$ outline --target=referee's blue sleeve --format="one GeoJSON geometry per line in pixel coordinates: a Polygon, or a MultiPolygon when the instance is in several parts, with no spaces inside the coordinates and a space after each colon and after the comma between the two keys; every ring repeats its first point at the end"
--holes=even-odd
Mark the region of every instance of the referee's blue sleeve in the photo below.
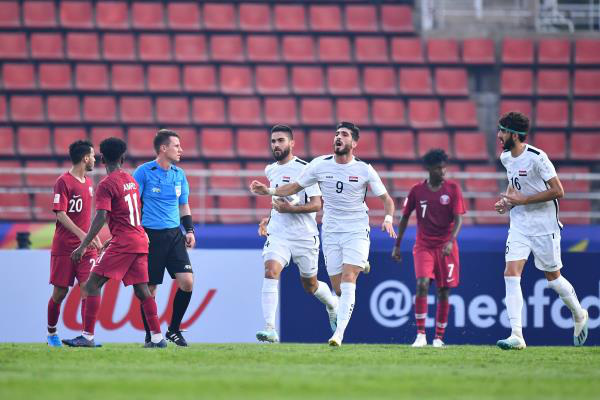
{"type": "Polygon", "coordinates": [[[185,172],[181,169],[183,176],[183,181],[181,190],[181,194],[179,198],[179,204],[181,205],[188,204],[189,192],[189,186],[185,172]]]}
{"type": "Polygon", "coordinates": [[[142,166],[140,166],[134,171],[133,176],[133,177],[138,184],[138,188],[140,197],[141,200],[143,193],[144,189],[145,177],[145,173],[144,169],[142,164],[142,166]]]}

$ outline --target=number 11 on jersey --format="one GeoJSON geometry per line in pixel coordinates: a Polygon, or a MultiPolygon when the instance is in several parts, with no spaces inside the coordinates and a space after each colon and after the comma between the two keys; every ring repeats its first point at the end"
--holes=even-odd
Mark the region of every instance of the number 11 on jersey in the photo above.
{"type": "Polygon", "coordinates": [[[128,194],[124,197],[124,198],[129,208],[129,216],[130,224],[133,226],[139,226],[140,224],[140,218],[138,206],[137,197],[130,194],[132,193],[128,194]],[[135,211],[135,219],[134,216],[134,209],[135,211]],[[133,197],[133,201],[132,202],[132,197],[133,197]]]}

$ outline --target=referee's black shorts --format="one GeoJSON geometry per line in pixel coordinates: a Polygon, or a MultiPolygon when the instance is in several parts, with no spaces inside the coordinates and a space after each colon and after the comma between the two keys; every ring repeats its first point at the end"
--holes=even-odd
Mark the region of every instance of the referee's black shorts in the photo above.
{"type": "Polygon", "coordinates": [[[157,285],[162,284],[165,269],[168,271],[172,279],[175,279],[175,274],[184,272],[189,274],[193,272],[191,264],[185,243],[185,238],[179,227],[174,228],[157,230],[154,229],[144,228],[149,238],[149,252],[148,256],[149,282],[150,285],[157,285]]]}

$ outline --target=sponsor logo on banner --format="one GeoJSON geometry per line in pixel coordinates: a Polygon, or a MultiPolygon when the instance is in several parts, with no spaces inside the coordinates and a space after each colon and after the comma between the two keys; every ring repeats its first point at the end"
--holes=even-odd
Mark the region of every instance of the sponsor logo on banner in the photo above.
{"type": "Polygon", "coordinates": [[[379,284],[373,291],[370,300],[370,308],[373,318],[381,325],[388,328],[396,328],[401,326],[409,320],[409,314],[412,308],[412,295],[408,287],[401,282],[396,280],[386,280],[379,284]]]}

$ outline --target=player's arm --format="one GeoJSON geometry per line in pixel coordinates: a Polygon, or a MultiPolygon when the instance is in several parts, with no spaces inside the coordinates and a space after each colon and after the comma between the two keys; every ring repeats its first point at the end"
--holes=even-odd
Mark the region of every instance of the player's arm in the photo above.
{"type": "Polygon", "coordinates": [[[86,236],[86,233],[75,224],[67,214],[65,211],[57,211],[56,213],[57,221],[61,223],[65,228],[76,236],[81,240],[86,236]]]}
{"type": "Polygon", "coordinates": [[[455,214],[454,219],[454,224],[449,241],[445,244],[442,250],[443,254],[448,255],[452,253],[454,242],[457,238],[459,232],[462,226],[463,220],[462,215],[460,214],[455,214]]]}
{"type": "Polygon", "coordinates": [[[408,225],[409,220],[409,216],[403,214],[401,217],[398,228],[398,232],[395,244],[393,248],[391,256],[395,261],[400,262],[402,258],[401,257],[401,253],[400,248],[403,237],[408,225]]]}
{"type": "Polygon", "coordinates": [[[395,209],[394,201],[387,192],[377,197],[379,197],[384,203],[385,216],[384,221],[382,224],[382,230],[388,233],[391,238],[397,238],[397,236],[393,226],[393,217],[395,209]]]}
{"type": "Polygon", "coordinates": [[[311,213],[320,211],[322,205],[321,196],[311,196],[308,203],[301,205],[293,205],[284,199],[278,199],[273,202],[273,208],[277,211],[281,213],[311,213]]]}
{"type": "Polygon", "coordinates": [[[87,247],[98,234],[106,222],[107,210],[99,209],[97,212],[92,222],[90,229],[83,239],[79,247],[72,252],[71,257],[74,261],[79,261],[82,257],[87,247]]]}
{"type": "Polygon", "coordinates": [[[530,196],[523,196],[517,191],[511,194],[505,194],[501,196],[509,206],[514,206],[532,204],[550,201],[564,197],[564,190],[559,178],[556,176],[546,181],[548,189],[542,192],[537,193],[530,196]]]}
{"type": "Polygon", "coordinates": [[[186,237],[185,235],[186,245],[189,248],[193,248],[195,245],[195,238],[193,220],[192,221],[191,210],[189,204],[185,203],[186,204],[180,204],[179,207],[180,221],[186,231],[186,237]]]}
{"type": "Polygon", "coordinates": [[[296,182],[294,182],[274,188],[269,188],[264,184],[256,180],[251,183],[250,188],[251,192],[258,195],[265,195],[278,196],[283,197],[292,195],[297,193],[305,189],[296,182]]]}

